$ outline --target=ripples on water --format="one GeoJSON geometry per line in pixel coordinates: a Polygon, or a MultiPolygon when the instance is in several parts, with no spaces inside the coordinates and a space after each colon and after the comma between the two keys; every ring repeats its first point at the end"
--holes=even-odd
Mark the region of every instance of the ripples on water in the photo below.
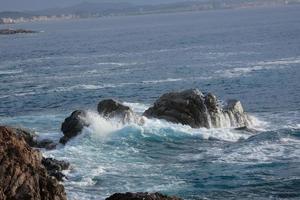
{"type": "Polygon", "coordinates": [[[102,199],[114,192],[137,191],[159,191],[180,196],[186,199],[263,198],[300,198],[299,190],[300,186],[300,112],[300,78],[300,25],[299,6],[280,8],[207,12],[123,17],[14,25],[23,28],[45,31],[37,34],[6,36],[0,36],[0,123],[16,125],[33,128],[43,137],[58,140],[61,135],[59,128],[62,120],[75,109],[82,108],[90,110],[89,120],[93,122],[92,126],[65,146],[45,153],[46,155],[70,161],[73,168],[67,172],[69,179],[65,184],[69,199],[102,199]],[[97,103],[102,99],[114,97],[127,102],[136,112],[141,113],[159,96],[164,92],[196,87],[205,92],[209,91],[219,95],[221,99],[236,98],[241,100],[246,110],[257,119],[255,125],[258,133],[252,133],[225,128],[219,129],[196,129],[159,120],[147,120],[144,125],[131,124],[121,125],[112,121],[106,121],[95,113],[97,103]]]}

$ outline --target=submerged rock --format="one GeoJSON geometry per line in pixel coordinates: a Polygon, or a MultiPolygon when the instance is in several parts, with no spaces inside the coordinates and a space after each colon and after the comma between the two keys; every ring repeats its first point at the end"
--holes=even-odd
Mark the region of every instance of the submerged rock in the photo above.
{"type": "Polygon", "coordinates": [[[81,132],[84,127],[90,125],[85,121],[83,119],[86,115],[86,111],[80,110],[76,110],[68,117],[65,120],[62,124],[61,129],[64,135],[61,139],[60,137],[60,143],[65,144],[72,138],[76,136],[81,133],[81,132]]]}
{"type": "Polygon", "coordinates": [[[125,193],[117,193],[105,199],[108,200],[181,200],[183,199],[174,196],[170,196],[164,195],[160,193],[146,193],[148,192],[142,193],[143,192],[136,193],[132,193],[129,192],[125,193]]]}
{"type": "Polygon", "coordinates": [[[18,135],[13,129],[4,126],[0,126],[0,199],[6,200],[11,199],[38,200],[66,200],[66,195],[63,186],[54,178],[48,174],[46,169],[42,164],[42,156],[40,152],[30,147],[22,136],[18,135]]]}
{"type": "Polygon", "coordinates": [[[138,118],[131,108],[127,106],[122,104],[121,102],[111,99],[107,99],[100,102],[99,101],[98,107],[97,109],[99,114],[108,119],[112,118],[116,118],[120,119],[122,123],[136,122],[139,120],[138,118]]]}
{"type": "Polygon", "coordinates": [[[145,111],[143,115],[149,118],[153,118],[164,119],[171,122],[176,123],[180,123],[184,125],[188,125],[194,128],[207,127],[205,128],[217,127],[236,127],[247,126],[251,124],[251,121],[249,117],[244,111],[242,106],[240,102],[236,100],[230,100],[227,105],[224,109],[218,102],[217,98],[213,94],[209,93],[205,96],[197,89],[190,89],[180,92],[175,92],[167,93],[161,96],[154,104],[154,106],[145,111]]]}

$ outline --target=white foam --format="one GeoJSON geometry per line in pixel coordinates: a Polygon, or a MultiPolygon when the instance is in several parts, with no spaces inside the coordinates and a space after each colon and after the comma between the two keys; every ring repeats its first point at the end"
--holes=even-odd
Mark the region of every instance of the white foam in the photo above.
{"type": "Polygon", "coordinates": [[[271,61],[266,61],[260,62],[257,64],[262,65],[285,65],[296,64],[300,64],[300,57],[289,57],[291,58],[287,58],[271,61]]]}
{"type": "Polygon", "coordinates": [[[101,116],[97,113],[93,111],[88,111],[85,117],[82,118],[89,126],[84,129],[93,135],[102,138],[107,136],[111,133],[123,127],[123,124],[118,121],[113,119],[109,120],[106,119],[101,116]]]}
{"type": "Polygon", "coordinates": [[[232,78],[249,75],[251,73],[264,70],[283,69],[287,68],[288,67],[293,67],[290,65],[295,64],[299,64],[300,62],[300,58],[296,57],[291,57],[293,58],[287,58],[278,60],[270,61],[266,61],[255,63],[254,64],[247,67],[239,67],[228,69],[224,69],[215,71],[218,77],[232,78]]]}
{"type": "Polygon", "coordinates": [[[23,70],[1,70],[0,73],[0,75],[8,75],[15,74],[19,74],[23,72],[23,70]]]}
{"type": "Polygon", "coordinates": [[[176,82],[184,80],[181,78],[165,78],[167,79],[155,80],[142,81],[142,83],[147,84],[154,84],[159,83],[172,82],[176,82]]]}
{"type": "Polygon", "coordinates": [[[222,154],[223,156],[219,158],[217,162],[236,163],[245,163],[249,164],[256,163],[254,164],[261,163],[271,163],[276,160],[287,159],[300,159],[300,148],[290,148],[293,146],[295,147],[300,145],[300,141],[295,139],[287,138],[280,138],[279,142],[269,141],[264,141],[259,143],[255,143],[245,144],[236,149],[232,149],[231,152],[223,152],[222,154]],[[289,153],[287,153],[287,149],[289,149],[289,153]]]}
{"type": "Polygon", "coordinates": [[[82,89],[83,90],[94,90],[106,88],[112,88],[116,87],[116,85],[110,84],[97,85],[89,84],[78,84],[80,85],[76,85],[65,87],[58,87],[52,90],[49,91],[52,92],[50,91],[60,92],[64,92],[78,90],[82,89]]]}
{"type": "MultiPolygon", "coordinates": [[[[84,129],[93,136],[103,138],[107,137],[114,132],[128,127],[139,130],[140,134],[146,137],[151,137],[151,135],[157,135],[161,137],[170,137],[174,136],[187,135],[200,137],[204,139],[209,139],[211,138],[228,141],[237,141],[242,138],[246,139],[252,135],[251,133],[247,134],[243,132],[236,131],[231,128],[192,128],[187,125],[177,124],[158,119],[149,119],[145,117],[142,117],[142,120],[138,120],[137,122],[124,123],[121,119],[116,118],[112,119],[106,119],[97,113],[93,111],[88,111],[86,116],[82,119],[91,125],[84,129]]],[[[138,110],[140,114],[148,107],[144,104],[130,103],[125,103],[126,105],[133,106],[133,110],[138,110]]],[[[254,127],[262,127],[263,122],[252,116],[254,127]]]]}
{"type": "Polygon", "coordinates": [[[124,105],[128,106],[136,113],[142,113],[150,107],[150,105],[148,105],[141,103],[137,103],[123,102],[124,105]]]}
{"type": "Polygon", "coordinates": [[[100,62],[96,64],[101,66],[102,65],[107,65],[120,66],[118,67],[125,66],[134,65],[138,64],[134,62],[132,63],[125,63],[111,62],[100,62]]]}

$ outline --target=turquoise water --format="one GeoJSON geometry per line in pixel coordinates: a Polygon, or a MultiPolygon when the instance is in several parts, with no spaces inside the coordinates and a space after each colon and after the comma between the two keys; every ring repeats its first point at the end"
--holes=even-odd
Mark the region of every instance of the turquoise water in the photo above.
{"type": "Polygon", "coordinates": [[[0,123],[27,127],[36,130],[41,137],[50,138],[57,141],[62,134],[60,130],[61,123],[74,109],[89,109],[88,119],[93,125],[65,146],[60,146],[55,150],[44,152],[48,156],[69,161],[73,168],[66,172],[69,179],[64,182],[69,199],[103,199],[113,193],[131,191],[158,191],[168,194],[177,195],[185,199],[275,199],[300,199],[300,78],[300,6],[289,6],[280,8],[268,8],[184,13],[90,19],[75,21],[58,21],[20,24],[11,26],[42,31],[36,34],[0,36],[0,123]],[[202,92],[213,92],[223,100],[234,98],[241,100],[245,108],[255,120],[254,128],[260,131],[255,134],[227,128],[213,129],[195,129],[158,120],[146,120],[145,125],[131,124],[120,124],[113,120],[106,121],[95,113],[97,104],[102,99],[114,97],[127,103],[138,113],[142,113],[148,107],[164,92],[198,87],[202,92]]]}

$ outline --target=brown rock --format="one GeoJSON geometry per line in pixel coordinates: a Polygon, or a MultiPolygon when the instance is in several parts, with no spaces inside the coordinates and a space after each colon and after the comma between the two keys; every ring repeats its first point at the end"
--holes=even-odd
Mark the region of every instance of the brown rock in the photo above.
{"type": "Polygon", "coordinates": [[[66,200],[66,195],[63,186],[54,178],[48,175],[47,171],[41,162],[42,160],[42,156],[40,152],[31,148],[25,141],[23,137],[16,134],[16,133],[13,129],[2,126],[0,126],[0,199],[6,200],[10,199],[19,200],[66,200]]]}

